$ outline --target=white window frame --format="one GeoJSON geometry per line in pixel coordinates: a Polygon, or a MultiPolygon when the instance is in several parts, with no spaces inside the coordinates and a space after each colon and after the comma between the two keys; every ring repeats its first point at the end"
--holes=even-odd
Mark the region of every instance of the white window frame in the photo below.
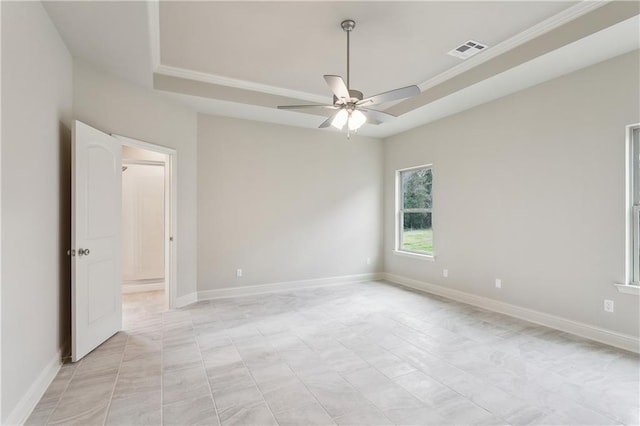
{"type": "Polygon", "coordinates": [[[626,126],[626,135],[625,152],[626,156],[625,167],[626,171],[625,206],[625,214],[626,218],[625,229],[625,252],[626,256],[625,263],[625,271],[624,282],[620,283],[614,283],[619,292],[639,296],[640,294],[640,123],[626,126]]]}
{"type": "MultiPolygon", "coordinates": [[[[432,174],[432,181],[433,183],[434,169],[433,164],[423,164],[425,165],[414,166],[407,168],[396,170],[395,175],[396,200],[395,207],[395,241],[394,254],[410,257],[428,260],[435,260],[435,233],[433,229],[433,202],[431,208],[403,209],[402,173],[422,169],[430,169],[432,174]],[[434,248],[431,252],[413,250],[402,248],[403,229],[404,213],[431,213],[432,217],[432,240],[434,248]]],[[[433,196],[433,185],[431,195],[433,196]]]]}
{"type": "Polygon", "coordinates": [[[628,284],[637,286],[640,285],[640,125],[628,126],[628,148],[627,150],[629,158],[627,163],[629,168],[628,175],[629,188],[628,195],[628,209],[631,215],[630,224],[630,230],[631,234],[629,237],[631,261],[627,269],[631,271],[626,280],[628,284]]]}
{"type": "Polygon", "coordinates": [[[640,206],[634,204],[632,207],[632,236],[633,246],[631,251],[633,256],[632,263],[632,278],[629,283],[636,286],[640,285],[640,266],[639,262],[640,254],[640,239],[638,235],[640,231],[640,206]]]}

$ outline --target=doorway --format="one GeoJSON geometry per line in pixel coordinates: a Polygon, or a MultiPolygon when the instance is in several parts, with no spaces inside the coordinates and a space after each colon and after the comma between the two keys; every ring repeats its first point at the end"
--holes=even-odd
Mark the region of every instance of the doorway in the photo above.
{"type": "Polygon", "coordinates": [[[148,316],[171,308],[175,290],[175,268],[172,263],[175,235],[175,151],[170,149],[124,137],[115,135],[122,143],[122,219],[121,223],[122,267],[122,297],[123,327],[126,329],[148,316]]]}
{"type": "MultiPolygon", "coordinates": [[[[122,295],[123,291],[122,256],[122,157],[124,146],[162,154],[164,184],[162,188],[164,207],[161,221],[165,226],[161,237],[164,259],[162,265],[164,272],[160,277],[164,285],[160,298],[159,309],[171,309],[175,304],[177,280],[176,245],[178,240],[176,212],[177,206],[177,154],[176,150],[117,135],[110,135],[75,119],[72,130],[71,248],[67,251],[71,258],[71,331],[72,361],[76,362],[122,329],[126,319],[123,315],[122,295]]],[[[159,161],[155,158],[148,161],[159,161]]]]}

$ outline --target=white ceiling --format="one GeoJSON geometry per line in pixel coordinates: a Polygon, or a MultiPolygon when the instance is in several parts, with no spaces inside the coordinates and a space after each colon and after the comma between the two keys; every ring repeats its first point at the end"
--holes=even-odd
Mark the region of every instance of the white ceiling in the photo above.
{"type": "Polygon", "coordinates": [[[153,70],[150,47],[149,11],[146,2],[132,1],[43,1],[44,6],[73,56],[84,59],[105,70],[129,81],[151,87],[153,70]]]}
{"type": "Polygon", "coordinates": [[[324,2],[160,2],[160,62],[165,65],[325,96],[330,93],[321,75],[332,74],[346,76],[346,35],[339,25],[346,18],[356,19],[356,26],[351,35],[351,86],[369,95],[423,82],[458,64],[461,60],[445,54],[470,38],[492,46],[517,34],[571,6],[574,2],[324,2]]]}
{"type": "Polygon", "coordinates": [[[120,1],[54,2],[43,3],[72,54],[128,81],[158,90],[200,112],[312,128],[321,124],[323,117],[298,112],[277,110],[274,106],[284,103],[328,102],[330,96],[322,78],[323,74],[346,74],[346,36],[338,25],[343,19],[351,18],[357,21],[352,37],[351,83],[353,88],[372,94],[411,84],[419,84],[425,93],[409,107],[386,105],[382,107],[402,113],[394,122],[377,126],[364,125],[361,134],[383,137],[403,131],[639,47],[637,18],[582,34],[575,42],[558,41],[558,45],[537,51],[526,43],[601,7],[603,2],[310,2],[160,2],[120,1]],[[490,45],[489,49],[464,62],[445,53],[470,38],[490,45]],[[470,81],[459,87],[450,84],[458,75],[470,81]],[[494,64],[510,54],[512,63],[498,67],[494,64]],[[169,87],[157,78],[165,76],[174,78],[169,87]]]}

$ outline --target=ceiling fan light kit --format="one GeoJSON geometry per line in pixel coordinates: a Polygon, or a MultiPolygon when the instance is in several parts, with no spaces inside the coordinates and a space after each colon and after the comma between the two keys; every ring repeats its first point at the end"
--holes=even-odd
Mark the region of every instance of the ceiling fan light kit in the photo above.
{"type": "Polygon", "coordinates": [[[354,20],[348,19],[341,22],[341,27],[347,34],[347,72],[346,85],[341,76],[331,75],[324,75],[325,80],[333,93],[333,105],[296,105],[278,106],[278,109],[292,110],[297,109],[324,109],[337,110],[318,127],[325,128],[331,126],[341,130],[347,125],[347,138],[350,138],[351,132],[356,132],[364,123],[379,124],[392,120],[395,116],[382,111],[370,109],[369,106],[402,99],[420,94],[420,89],[414,85],[401,88],[382,93],[366,98],[361,91],[350,88],[350,34],[356,24],[354,20]]]}

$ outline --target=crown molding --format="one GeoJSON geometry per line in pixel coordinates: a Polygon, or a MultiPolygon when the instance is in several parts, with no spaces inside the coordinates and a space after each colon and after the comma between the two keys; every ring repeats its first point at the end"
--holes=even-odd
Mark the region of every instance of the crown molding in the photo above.
{"type": "Polygon", "coordinates": [[[419,88],[423,91],[436,86],[481,64],[501,55],[510,50],[542,35],[609,3],[612,0],[584,0],[579,3],[563,11],[494,46],[490,46],[487,50],[478,55],[474,56],[447,70],[419,84],[419,88]]]}
{"type": "Polygon", "coordinates": [[[333,104],[331,98],[324,96],[259,83],[231,78],[187,69],[160,64],[156,69],[154,73],[173,77],[187,79],[212,84],[230,87],[285,97],[324,104],[333,104]]]}

